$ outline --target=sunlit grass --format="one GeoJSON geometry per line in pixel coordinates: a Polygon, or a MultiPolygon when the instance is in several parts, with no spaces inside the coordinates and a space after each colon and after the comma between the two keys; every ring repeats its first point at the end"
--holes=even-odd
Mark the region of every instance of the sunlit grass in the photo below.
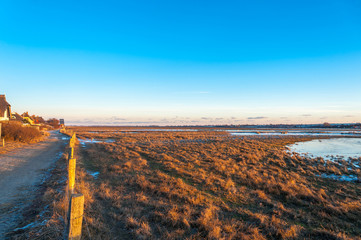
{"type": "MultiPolygon", "coordinates": [[[[279,138],[234,138],[223,132],[142,132],[138,133],[106,132],[97,132],[79,131],[78,137],[102,139],[111,138],[117,140],[113,143],[95,143],[79,149],[78,154],[79,161],[78,187],[86,196],[86,213],[85,218],[91,235],[101,239],[113,239],[118,237],[144,239],[242,239],[357,239],[361,234],[361,204],[359,200],[361,188],[358,182],[341,182],[317,177],[322,173],[345,174],[355,174],[360,177],[360,169],[351,168],[347,161],[330,162],[319,159],[311,159],[287,152],[285,145],[310,138],[283,137],[279,138]],[[96,171],[100,174],[94,179],[88,171],[96,171]]],[[[89,238],[85,231],[84,238],[89,238]]],[[[360,159],[353,159],[359,163],[360,159]]]]}

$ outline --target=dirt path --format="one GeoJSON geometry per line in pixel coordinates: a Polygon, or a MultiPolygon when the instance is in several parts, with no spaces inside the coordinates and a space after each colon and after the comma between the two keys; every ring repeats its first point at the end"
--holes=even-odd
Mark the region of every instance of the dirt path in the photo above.
{"type": "Polygon", "coordinates": [[[40,183],[46,172],[45,170],[48,168],[57,160],[62,156],[67,141],[66,137],[58,132],[53,131],[47,139],[41,143],[35,144],[1,155],[0,156],[0,239],[3,239],[5,233],[13,228],[17,223],[22,211],[26,206],[34,197],[36,190],[36,185],[40,183]]]}

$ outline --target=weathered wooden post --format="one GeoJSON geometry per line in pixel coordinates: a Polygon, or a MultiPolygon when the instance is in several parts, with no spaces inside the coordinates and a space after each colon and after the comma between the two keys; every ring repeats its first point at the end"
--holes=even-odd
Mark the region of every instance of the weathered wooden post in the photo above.
{"type": "Polygon", "coordinates": [[[68,164],[68,188],[69,196],[74,193],[75,182],[76,164],[76,159],[74,158],[70,158],[68,164]]]}
{"type": "Polygon", "coordinates": [[[69,157],[70,159],[74,157],[74,147],[71,147],[70,150],[70,156],[69,157]]]}
{"type": "Polygon", "coordinates": [[[66,231],[66,239],[70,240],[80,240],[81,238],[82,223],[84,206],[84,195],[82,194],[72,194],[71,197],[69,205],[68,214],[68,223],[66,231]]]}
{"type": "Polygon", "coordinates": [[[70,140],[70,144],[69,142],[71,148],[74,148],[75,146],[76,138],[76,134],[74,133],[71,138],[70,140]]]}

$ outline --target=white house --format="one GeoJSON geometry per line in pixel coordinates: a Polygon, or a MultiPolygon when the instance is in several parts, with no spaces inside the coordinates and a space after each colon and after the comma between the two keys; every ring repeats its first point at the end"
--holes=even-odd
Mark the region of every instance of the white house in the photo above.
{"type": "Polygon", "coordinates": [[[11,106],[6,100],[6,96],[4,95],[0,95],[0,122],[3,121],[9,121],[11,117],[11,106]]]}

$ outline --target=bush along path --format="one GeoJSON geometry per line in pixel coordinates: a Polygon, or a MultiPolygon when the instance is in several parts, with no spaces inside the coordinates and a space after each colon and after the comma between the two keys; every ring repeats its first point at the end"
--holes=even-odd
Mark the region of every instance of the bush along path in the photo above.
{"type": "MultiPolygon", "coordinates": [[[[65,136],[57,131],[52,131],[47,139],[37,144],[30,145],[2,155],[0,155],[0,239],[6,239],[6,233],[16,230],[15,227],[20,225],[23,218],[23,212],[27,209],[34,199],[39,189],[40,184],[47,178],[48,171],[63,155],[64,150],[69,138],[65,136]]],[[[28,226],[24,226],[25,230],[28,226]]]]}

